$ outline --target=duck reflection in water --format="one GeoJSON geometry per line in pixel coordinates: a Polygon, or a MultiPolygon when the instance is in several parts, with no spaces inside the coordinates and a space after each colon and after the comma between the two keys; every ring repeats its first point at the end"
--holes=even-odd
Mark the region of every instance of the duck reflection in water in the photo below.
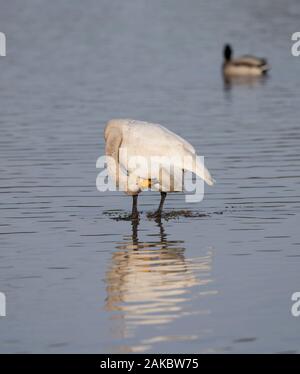
{"type": "Polygon", "coordinates": [[[234,86],[238,87],[239,86],[244,86],[249,88],[253,88],[265,85],[266,84],[268,79],[270,77],[265,75],[261,76],[236,76],[232,77],[224,76],[223,74],[223,87],[225,92],[231,90],[234,86]]]}
{"type": "MultiPolygon", "coordinates": [[[[211,281],[211,274],[212,252],[206,253],[200,257],[187,259],[184,254],[185,250],[183,240],[170,240],[159,218],[156,222],[158,229],[158,234],[149,234],[150,240],[143,242],[139,240],[138,220],[132,221],[132,232],[130,236],[125,236],[124,241],[118,244],[112,258],[110,266],[106,274],[107,291],[106,308],[112,314],[114,337],[119,339],[134,338],[137,327],[153,325],[158,326],[169,324],[181,317],[193,314],[208,313],[204,310],[194,309],[191,301],[195,296],[206,295],[212,292],[207,286],[211,281]],[[193,290],[194,286],[199,288],[193,290]]],[[[127,349],[131,351],[145,351],[143,343],[127,349]]],[[[168,337],[157,336],[151,339],[168,339],[168,337]]],[[[184,338],[189,339],[189,335],[184,338]]]]}

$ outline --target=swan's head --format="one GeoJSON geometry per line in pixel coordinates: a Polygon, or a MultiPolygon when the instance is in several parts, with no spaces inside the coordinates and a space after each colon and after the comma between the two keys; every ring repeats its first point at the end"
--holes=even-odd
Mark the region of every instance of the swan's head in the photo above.
{"type": "Polygon", "coordinates": [[[224,57],[225,61],[230,61],[232,56],[232,51],[233,53],[231,46],[228,44],[227,43],[224,47],[224,57]]]}

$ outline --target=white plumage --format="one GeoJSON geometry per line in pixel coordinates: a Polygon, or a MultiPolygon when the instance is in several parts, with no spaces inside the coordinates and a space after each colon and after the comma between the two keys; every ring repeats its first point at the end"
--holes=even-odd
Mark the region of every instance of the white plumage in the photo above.
{"type": "Polygon", "coordinates": [[[108,161],[108,166],[109,172],[119,187],[122,185],[125,192],[133,196],[133,215],[137,216],[136,201],[136,195],[145,188],[150,187],[161,192],[162,198],[160,206],[157,213],[161,213],[162,208],[166,193],[169,192],[182,191],[184,188],[182,176],[182,171],[190,171],[201,177],[208,185],[213,185],[214,181],[209,172],[204,166],[196,157],[196,152],[194,148],[190,143],[161,125],[146,122],[127,119],[115,119],[109,121],[105,129],[106,155],[109,156],[108,161]],[[140,157],[142,160],[138,167],[132,160],[139,160],[140,157]],[[117,165],[119,170],[115,169],[117,165]]]}

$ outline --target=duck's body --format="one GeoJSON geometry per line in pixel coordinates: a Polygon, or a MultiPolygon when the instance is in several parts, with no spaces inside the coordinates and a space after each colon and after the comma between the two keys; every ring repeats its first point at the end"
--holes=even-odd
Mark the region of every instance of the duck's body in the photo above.
{"type": "Polygon", "coordinates": [[[200,162],[196,160],[196,152],[193,146],[184,139],[160,125],[146,122],[127,119],[115,119],[108,122],[105,129],[106,155],[110,156],[112,163],[108,163],[109,172],[118,186],[123,185],[124,192],[134,197],[133,202],[133,213],[137,215],[136,202],[137,196],[143,189],[152,188],[161,192],[161,203],[158,211],[161,212],[164,200],[167,192],[183,191],[183,183],[182,174],[173,173],[175,169],[182,171],[190,170],[202,178],[207,184],[212,185],[214,182],[208,170],[200,162]],[[140,166],[137,170],[135,163],[130,164],[130,160],[135,159],[142,157],[147,163],[144,168],[140,166]],[[116,171],[115,164],[120,170],[116,171]],[[194,161],[189,161],[189,158],[194,161]]]}
{"type": "Polygon", "coordinates": [[[230,45],[225,45],[224,50],[224,55],[223,72],[225,76],[230,77],[256,77],[261,76],[267,73],[270,68],[265,58],[260,58],[253,56],[249,55],[245,55],[237,58],[232,58],[233,51],[230,45]]]}

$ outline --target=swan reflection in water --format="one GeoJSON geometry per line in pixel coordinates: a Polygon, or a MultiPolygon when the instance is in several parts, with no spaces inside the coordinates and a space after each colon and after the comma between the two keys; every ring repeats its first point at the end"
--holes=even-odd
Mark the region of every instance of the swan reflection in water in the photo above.
{"type": "Polygon", "coordinates": [[[156,336],[139,341],[136,337],[136,329],[141,326],[159,326],[171,323],[181,317],[210,312],[203,310],[193,311],[190,302],[196,295],[216,293],[205,287],[211,282],[211,271],[212,255],[211,251],[200,257],[187,259],[184,255],[184,240],[169,240],[161,221],[157,221],[159,234],[150,234],[151,240],[143,242],[138,239],[138,222],[132,221],[132,234],[124,237],[124,241],[118,244],[112,256],[111,263],[106,274],[107,293],[106,308],[112,315],[114,339],[121,339],[124,345],[124,339],[135,339],[134,344],[123,346],[122,351],[135,352],[142,352],[147,350],[154,342],[173,339],[188,340],[198,338],[194,336],[182,336],[178,337],[156,336]]]}

